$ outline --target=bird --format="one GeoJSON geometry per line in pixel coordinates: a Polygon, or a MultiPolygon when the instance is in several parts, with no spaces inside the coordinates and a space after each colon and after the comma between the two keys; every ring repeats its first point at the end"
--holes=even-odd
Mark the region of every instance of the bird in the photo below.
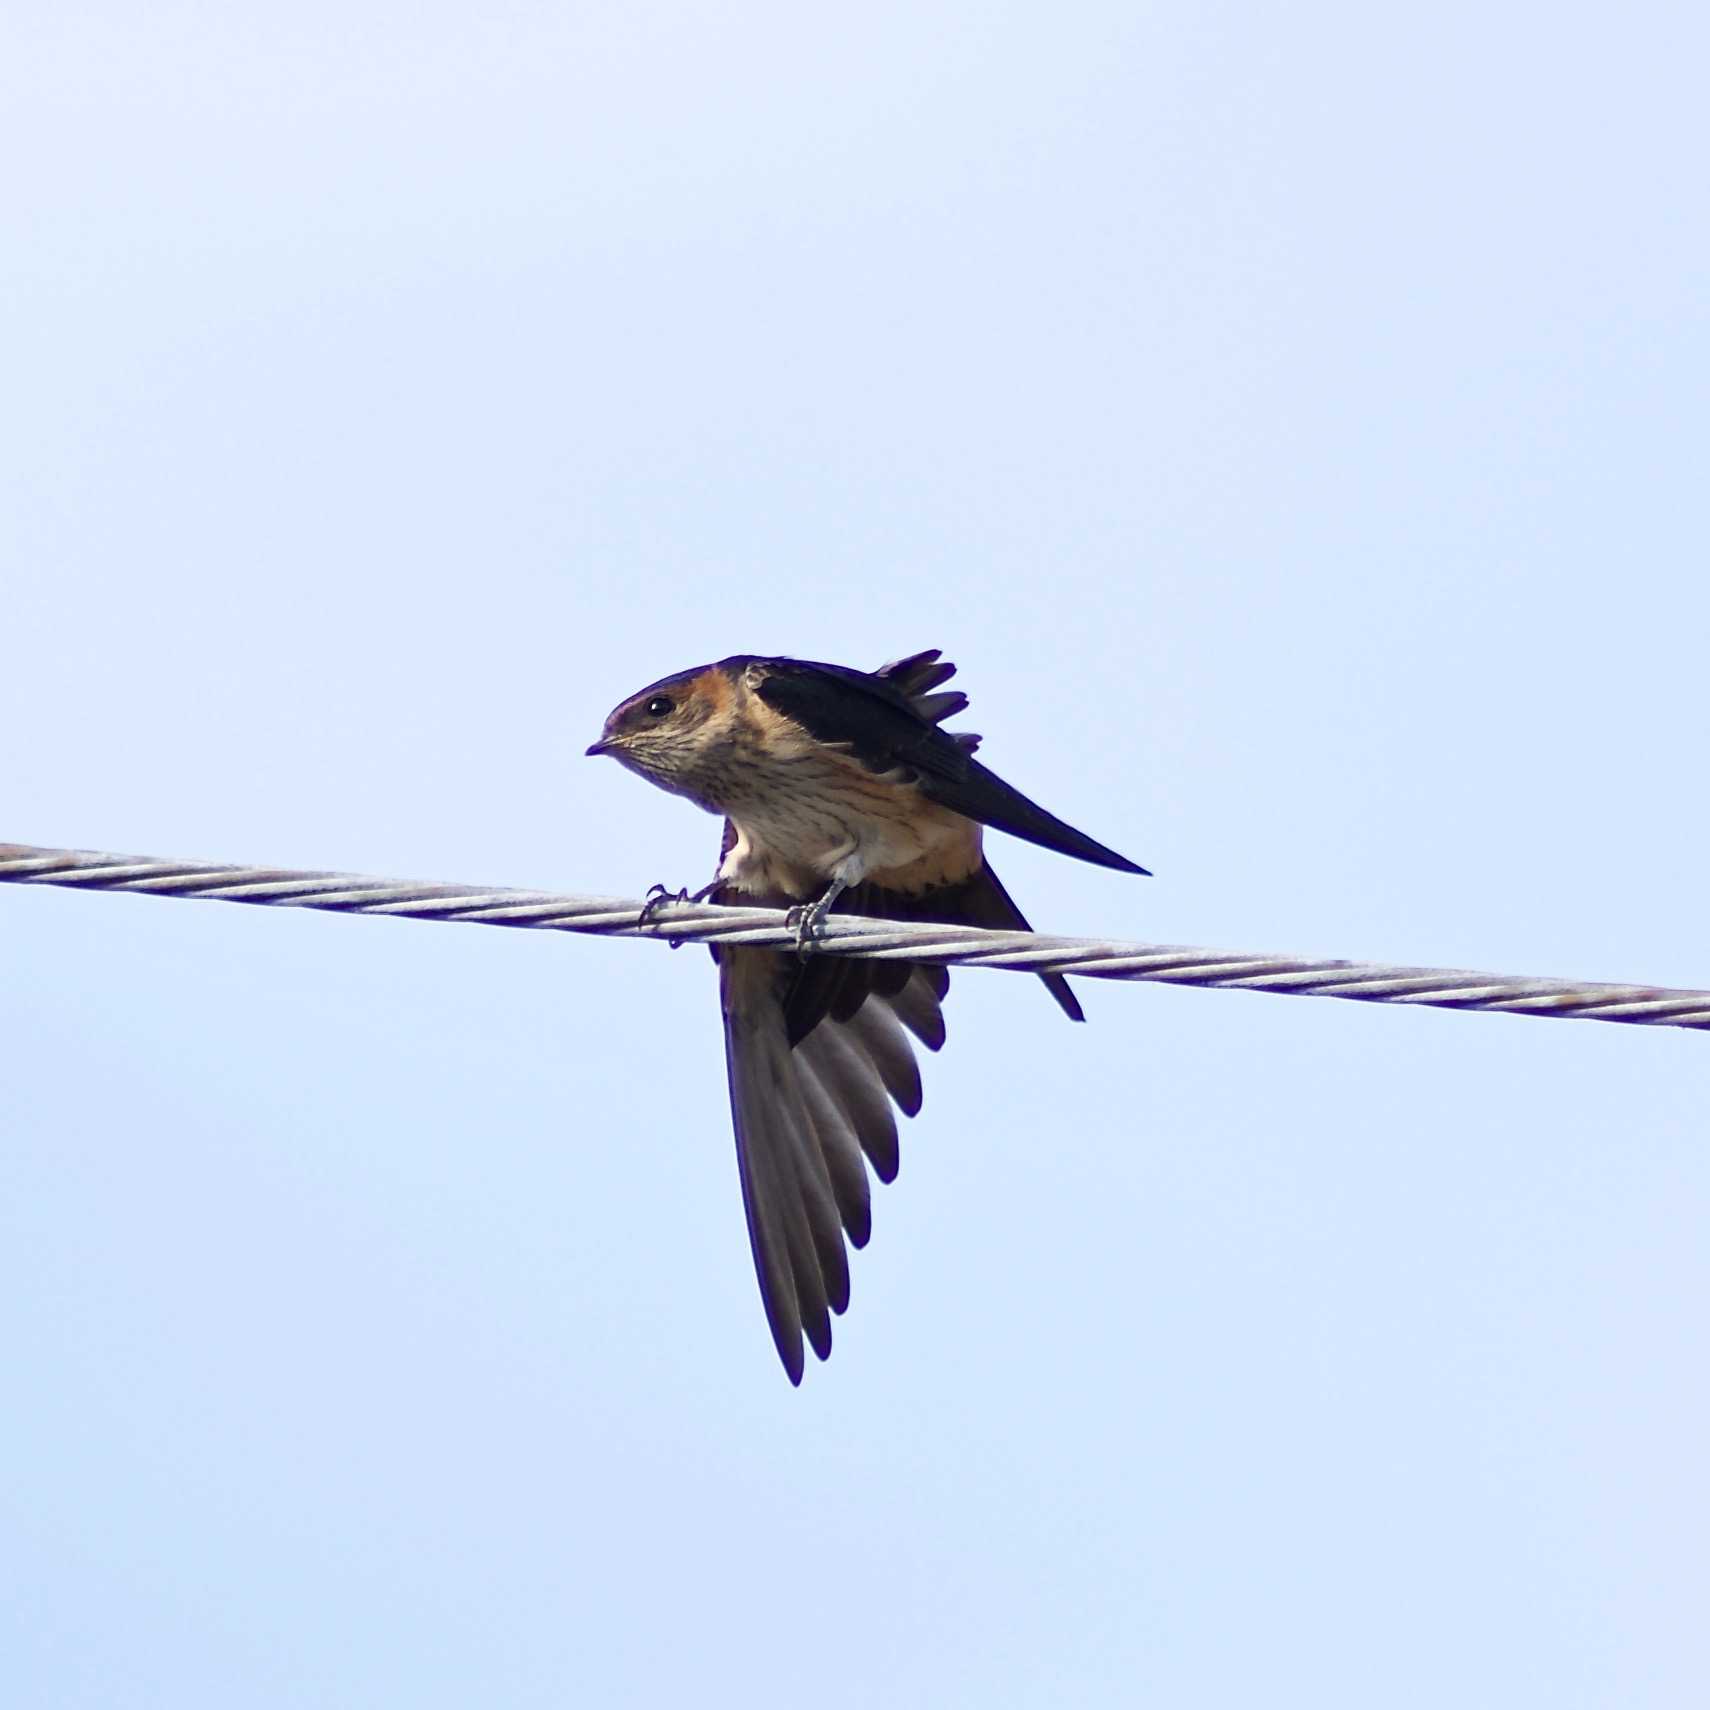
{"type": "MultiPolygon", "coordinates": [[[[868,671],[796,658],[736,655],[659,679],[617,704],[587,754],[610,757],[651,783],[725,819],[717,874],[693,899],[791,908],[799,950],[711,945],[719,975],[730,1103],[749,1242],[772,1341],[791,1384],[803,1381],[803,1338],[821,1361],[832,1352],[831,1318],[850,1304],[849,1247],[865,1247],[872,1229],[868,1167],[886,1184],[899,1172],[899,1143],[893,1105],[912,1118],[922,1106],[922,1085],[910,1039],[934,1053],[943,1045],[947,970],[928,964],[811,954],[813,936],[832,909],[885,918],[1031,930],[983,853],[986,827],[1098,866],[1145,876],[1148,870],[1065,823],[998,778],[974,757],[982,738],[942,728],[969,704],[965,693],[943,687],[957,669],[932,648],[868,671]]],[[[1080,1004],[1062,975],[1043,974],[1044,985],[1070,1020],[1085,1020],[1080,1004]]],[[[688,898],[656,886],[654,903],[688,898]]]]}

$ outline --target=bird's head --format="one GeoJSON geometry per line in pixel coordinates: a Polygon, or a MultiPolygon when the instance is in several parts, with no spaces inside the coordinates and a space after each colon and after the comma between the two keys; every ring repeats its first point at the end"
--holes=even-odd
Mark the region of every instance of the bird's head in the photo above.
{"type": "Polygon", "coordinates": [[[621,702],[606,719],[600,738],[585,751],[590,755],[607,755],[666,790],[698,797],[698,785],[730,719],[734,691],[730,675],[720,666],[706,666],[673,675],[646,687],[621,702]]]}

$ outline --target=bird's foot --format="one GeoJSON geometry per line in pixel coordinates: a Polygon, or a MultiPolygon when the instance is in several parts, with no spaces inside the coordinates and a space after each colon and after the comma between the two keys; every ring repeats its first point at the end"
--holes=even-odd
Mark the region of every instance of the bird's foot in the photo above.
{"type": "Polygon", "coordinates": [[[637,926],[653,924],[661,908],[669,905],[689,901],[689,894],[686,887],[673,891],[662,883],[654,883],[645,894],[646,899],[636,921],[637,926]]]}
{"type": "Polygon", "coordinates": [[[785,924],[796,928],[796,948],[799,957],[805,958],[811,954],[813,940],[820,934],[825,919],[835,901],[846,887],[840,883],[835,883],[818,899],[810,903],[801,903],[794,905],[786,911],[785,924]]]}
{"type": "MultiPolygon", "coordinates": [[[[649,887],[643,906],[637,918],[637,927],[655,924],[661,909],[674,904],[703,902],[717,889],[719,883],[716,879],[692,894],[685,886],[674,891],[660,882],[649,887]]],[[[681,938],[670,938],[666,941],[671,949],[679,949],[685,940],[681,938]]]]}

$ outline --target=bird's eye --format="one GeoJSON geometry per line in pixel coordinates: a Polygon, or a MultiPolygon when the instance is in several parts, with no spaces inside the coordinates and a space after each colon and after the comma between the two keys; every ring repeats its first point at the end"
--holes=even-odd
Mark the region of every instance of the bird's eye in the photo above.
{"type": "Polygon", "coordinates": [[[657,719],[667,716],[674,708],[675,704],[669,696],[658,695],[650,698],[646,703],[643,710],[649,717],[657,719]]]}

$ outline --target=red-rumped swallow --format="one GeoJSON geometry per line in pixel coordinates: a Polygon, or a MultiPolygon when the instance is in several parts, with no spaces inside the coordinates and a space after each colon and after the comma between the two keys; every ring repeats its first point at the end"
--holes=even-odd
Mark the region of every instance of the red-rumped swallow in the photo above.
{"type": "MultiPolygon", "coordinates": [[[[932,649],[871,672],[794,659],[736,656],[659,680],[620,703],[587,753],[611,756],[656,785],[725,818],[721,863],[703,895],[721,903],[795,907],[805,950],[820,919],[836,904],[859,915],[1030,929],[983,855],[982,827],[990,826],[1059,853],[1132,874],[1147,871],[1058,819],[1000,780],[973,757],[981,738],[940,728],[968,705],[965,693],[940,689],[956,670],[932,649]]],[[[756,1274],[776,1349],[793,1384],[804,1375],[803,1335],[822,1361],[832,1348],[830,1314],[844,1312],[849,1299],[848,1243],[865,1246],[871,1228],[867,1162],[885,1183],[898,1173],[898,1136],[891,1101],[912,1117],[921,1106],[921,1083],[908,1035],[935,1052],[946,1038],[941,1012],[949,974],[930,965],[713,945],[720,975],[729,1087],[743,1197],[756,1274]]],[[[1043,975],[1044,984],[1071,1020],[1084,1019],[1079,1003],[1061,975],[1043,975]]]]}

